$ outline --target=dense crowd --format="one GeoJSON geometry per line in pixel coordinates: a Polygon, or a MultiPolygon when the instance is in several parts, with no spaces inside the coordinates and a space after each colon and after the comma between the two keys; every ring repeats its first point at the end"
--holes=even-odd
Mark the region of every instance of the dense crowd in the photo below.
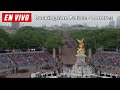
{"type": "Polygon", "coordinates": [[[20,67],[22,68],[23,67],[40,66],[43,67],[47,65],[48,66],[53,66],[54,64],[54,59],[50,53],[46,52],[16,52],[14,53],[0,53],[0,70],[11,69],[15,67],[21,68],[20,67]]]}
{"type": "Polygon", "coordinates": [[[95,53],[92,58],[94,63],[94,65],[100,66],[98,65],[109,66],[113,66],[120,67],[120,52],[113,52],[103,51],[99,51],[95,53]]]}

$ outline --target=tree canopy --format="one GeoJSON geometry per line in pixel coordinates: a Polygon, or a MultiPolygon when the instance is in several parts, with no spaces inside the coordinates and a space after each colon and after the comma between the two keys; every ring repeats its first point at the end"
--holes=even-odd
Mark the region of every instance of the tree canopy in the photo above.
{"type": "Polygon", "coordinates": [[[32,27],[30,26],[25,26],[27,27],[23,27],[18,30],[15,34],[9,34],[2,29],[0,31],[0,49],[14,49],[12,48],[17,49],[24,49],[22,48],[28,49],[30,46],[35,45],[42,48],[42,47],[46,47],[48,50],[48,51],[52,52],[52,49],[55,48],[57,49],[60,45],[63,45],[61,44],[62,40],[62,32],[57,30],[52,30],[52,31],[41,28],[32,27]]]}
{"type": "Polygon", "coordinates": [[[91,30],[88,29],[84,30],[76,30],[68,31],[68,33],[74,40],[79,39],[85,38],[84,40],[86,52],[90,47],[92,50],[94,54],[98,48],[102,48],[106,47],[110,45],[114,45],[120,47],[120,30],[118,29],[103,29],[91,30]]]}

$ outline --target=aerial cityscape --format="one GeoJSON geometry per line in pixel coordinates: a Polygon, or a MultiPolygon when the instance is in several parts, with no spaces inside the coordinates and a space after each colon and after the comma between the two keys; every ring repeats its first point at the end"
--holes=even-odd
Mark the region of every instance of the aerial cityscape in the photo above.
{"type": "Polygon", "coordinates": [[[106,12],[100,11],[90,12],[75,11],[75,13],[71,12],[63,11],[65,12],[49,11],[44,12],[40,11],[35,11],[37,12],[33,12],[33,22],[28,23],[18,22],[0,22],[0,78],[119,78],[120,76],[120,16],[120,12],[106,12]],[[52,20],[50,16],[54,17],[57,16],[57,18],[56,20],[52,20]],[[88,18],[85,20],[81,20],[80,17],[88,18]],[[71,15],[70,21],[67,16],[71,15]],[[76,21],[74,16],[78,16],[76,21]],[[42,20],[44,16],[48,17],[42,20]],[[35,18],[36,15],[39,15],[39,17],[35,18]],[[58,17],[59,16],[65,16],[62,18],[58,17]],[[102,18],[103,20],[97,20],[102,18]],[[103,15],[105,18],[103,19],[103,15]]]}

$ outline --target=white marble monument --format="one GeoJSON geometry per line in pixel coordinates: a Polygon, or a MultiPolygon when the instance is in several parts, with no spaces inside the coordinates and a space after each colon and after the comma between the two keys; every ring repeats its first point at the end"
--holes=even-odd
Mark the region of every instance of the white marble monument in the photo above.
{"type": "Polygon", "coordinates": [[[75,64],[74,66],[73,64],[72,71],[71,69],[70,74],[71,78],[81,78],[79,77],[84,78],[89,78],[91,76],[92,72],[92,67],[88,65],[87,64],[85,61],[86,56],[85,53],[84,45],[83,40],[85,39],[79,40],[77,39],[80,44],[78,49],[76,57],[77,61],[75,64]]]}

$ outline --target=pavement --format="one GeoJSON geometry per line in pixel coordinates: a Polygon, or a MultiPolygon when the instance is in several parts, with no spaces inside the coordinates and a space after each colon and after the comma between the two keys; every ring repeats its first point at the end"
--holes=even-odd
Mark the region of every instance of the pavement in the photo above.
{"type": "Polygon", "coordinates": [[[66,35],[64,35],[63,42],[64,45],[62,47],[61,53],[62,51],[61,56],[61,61],[62,61],[64,65],[69,64],[75,64],[76,60],[75,54],[76,56],[76,50],[74,44],[73,44],[71,39],[66,35]],[[68,44],[65,43],[66,41],[67,43],[68,44]]]}

